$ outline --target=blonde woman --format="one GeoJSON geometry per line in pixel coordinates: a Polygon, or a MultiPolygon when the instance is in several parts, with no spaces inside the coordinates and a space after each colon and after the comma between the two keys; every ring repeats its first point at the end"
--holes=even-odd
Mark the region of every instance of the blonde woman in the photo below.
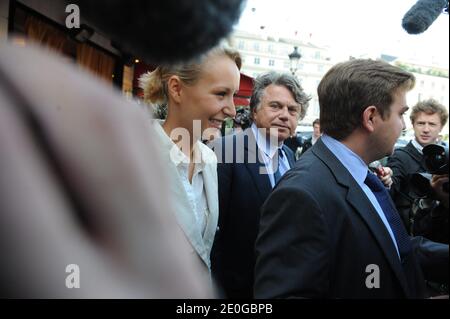
{"type": "Polygon", "coordinates": [[[197,254],[204,264],[209,277],[210,269],[210,255],[218,220],[218,190],[216,164],[217,160],[214,152],[201,142],[220,129],[224,120],[236,114],[233,96],[239,89],[241,58],[237,51],[220,46],[212,50],[196,61],[172,66],[161,66],[152,72],[141,76],[140,84],[144,91],[145,99],[153,103],[166,103],[168,107],[167,119],[162,125],[154,124],[161,147],[159,152],[169,167],[171,198],[175,209],[178,222],[192,246],[192,252],[197,254]]]}

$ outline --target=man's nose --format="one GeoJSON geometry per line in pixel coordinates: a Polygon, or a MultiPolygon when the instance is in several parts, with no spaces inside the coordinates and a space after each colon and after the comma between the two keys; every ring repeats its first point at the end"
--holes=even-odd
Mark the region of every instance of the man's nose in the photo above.
{"type": "Polygon", "coordinates": [[[283,120],[288,120],[289,116],[289,112],[288,107],[283,107],[280,112],[278,117],[283,120]]]}

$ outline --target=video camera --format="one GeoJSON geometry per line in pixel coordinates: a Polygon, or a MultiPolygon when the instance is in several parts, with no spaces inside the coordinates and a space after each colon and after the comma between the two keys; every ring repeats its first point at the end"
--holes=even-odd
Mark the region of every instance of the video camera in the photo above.
{"type": "Polygon", "coordinates": [[[241,126],[242,130],[244,130],[249,127],[250,127],[252,122],[251,121],[250,111],[249,108],[248,108],[243,107],[237,110],[236,111],[236,115],[233,121],[234,121],[234,123],[241,126]]]}
{"type": "MultiPolygon", "coordinates": [[[[419,196],[422,197],[430,196],[433,192],[430,183],[432,175],[441,175],[448,174],[449,152],[448,147],[441,145],[431,144],[424,147],[422,151],[423,155],[424,164],[427,171],[426,173],[416,173],[411,176],[411,183],[419,196]]],[[[443,185],[443,189],[447,194],[449,191],[449,186],[448,182],[443,185]]]]}

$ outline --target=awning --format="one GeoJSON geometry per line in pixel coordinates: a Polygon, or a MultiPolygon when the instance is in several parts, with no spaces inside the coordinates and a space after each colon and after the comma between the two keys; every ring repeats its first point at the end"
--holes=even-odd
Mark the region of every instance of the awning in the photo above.
{"type": "Polygon", "coordinates": [[[240,85],[239,90],[235,96],[234,99],[235,106],[249,106],[250,98],[252,93],[253,87],[253,78],[242,73],[241,72],[240,79],[240,85]]]}
{"type": "Polygon", "coordinates": [[[239,97],[235,96],[234,99],[234,103],[236,107],[243,106],[249,106],[250,99],[248,98],[243,97],[239,97]]]}

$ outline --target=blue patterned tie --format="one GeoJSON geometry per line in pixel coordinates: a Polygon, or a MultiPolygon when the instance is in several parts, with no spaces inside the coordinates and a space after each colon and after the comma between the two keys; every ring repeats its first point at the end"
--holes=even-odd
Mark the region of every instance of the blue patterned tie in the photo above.
{"type": "Polygon", "coordinates": [[[396,240],[400,255],[402,260],[410,253],[411,249],[411,244],[409,235],[408,235],[404,226],[396,209],[393,205],[389,194],[386,189],[377,176],[369,171],[366,178],[364,182],[372,191],[381,207],[386,218],[390,226],[396,240]]]}
{"type": "Polygon", "coordinates": [[[273,175],[274,177],[274,185],[277,185],[282,176],[280,170],[280,163],[283,157],[284,156],[282,151],[281,148],[278,148],[278,154],[277,165],[278,163],[276,170],[273,175]]]}

